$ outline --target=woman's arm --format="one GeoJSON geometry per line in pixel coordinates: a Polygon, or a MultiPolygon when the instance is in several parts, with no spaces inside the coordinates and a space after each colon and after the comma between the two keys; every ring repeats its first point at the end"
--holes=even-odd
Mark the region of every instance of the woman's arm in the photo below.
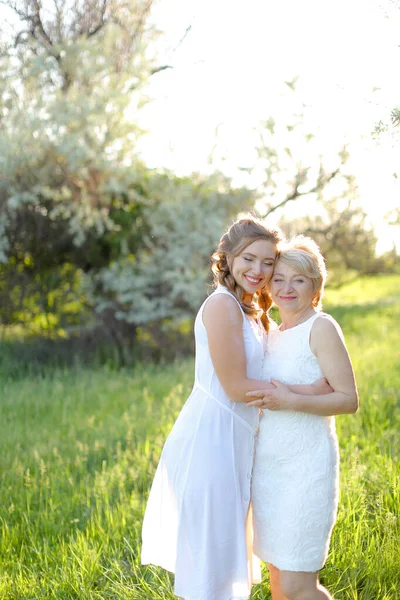
{"type": "Polygon", "coordinates": [[[208,300],[203,310],[203,320],[207,333],[210,355],[215,371],[224,390],[231,400],[235,402],[248,402],[249,398],[245,394],[250,390],[261,390],[266,391],[274,389],[273,385],[266,381],[247,378],[246,359],[243,335],[243,316],[237,303],[234,299],[226,294],[218,294],[208,300]]]}
{"type": "MultiPolygon", "coordinates": [[[[276,389],[274,385],[264,380],[251,379],[247,377],[246,359],[243,335],[243,316],[236,301],[226,294],[220,294],[209,299],[203,310],[203,322],[206,328],[211,359],[218,378],[224,390],[233,402],[248,402],[252,399],[246,396],[246,392],[253,390],[270,391],[276,389]]],[[[291,386],[291,390],[303,394],[327,393],[332,390],[323,380],[319,380],[313,385],[305,385],[291,386]]]]}
{"type": "MultiPolygon", "coordinates": [[[[334,392],[324,395],[302,395],[294,392],[286,385],[273,380],[277,388],[268,394],[264,394],[262,400],[255,400],[249,405],[262,407],[271,410],[292,410],[324,416],[353,413],[358,410],[358,396],[354,374],[349,356],[344,341],[334,324],[328,318],[318,318],[311,329],[310,343],[313,353],[317,356],[321,369],[332,388],[334,392]]],[[[262,389],[259,394],[251,391],[248,396],[261,397],[262,389]]]]}

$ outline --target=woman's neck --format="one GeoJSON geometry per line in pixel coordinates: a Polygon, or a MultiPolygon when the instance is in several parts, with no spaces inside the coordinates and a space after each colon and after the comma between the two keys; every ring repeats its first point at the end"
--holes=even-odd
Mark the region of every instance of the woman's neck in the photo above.
{"type": "Polygon", "coordinates": [[[304,322],[314,315],[317,312],[314,307],[308,307],[302,311],[300,311],[295,313],[282,310],[279,310],[280,316],[282,322],[280,327],[281,331],[292,328],[304,322]]]}

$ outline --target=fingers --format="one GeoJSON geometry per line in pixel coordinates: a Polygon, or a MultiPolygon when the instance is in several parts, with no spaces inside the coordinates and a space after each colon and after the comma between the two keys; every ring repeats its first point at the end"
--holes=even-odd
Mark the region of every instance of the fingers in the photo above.
{"type": "Polygon", "coordinates": [[[264,402],[264,400],[258,400],[252,401],[247,403],[246,406],[251,407],[255,407],[260,409],[267,410],[267,409],[273,411],[278,409],[278,407],[275,402],[271,401],[269,402],[266,398],[264,402]]]}
{"type": "Polygon", "coordinates": [[[246,393],[246,396],[257,398],[263,398],[265,394],[265,390],[254,390],[246,393]]]}
{"type": "Polygon", "coordinates": [[[275,400],[273,396],[264,395],[262,398],[255,399],[247,402],[246,405],[249,406],[261,408],[269,408],[272,402],[272,405],[275,401],[275,400]]]}
{"type": "Polygon", "coordinates": [[[253,400],[247,403],[246,405],[251,407],[255,407],[262,408],[264,404],[263,399],[256,399],[258,400],[253,400]]]}

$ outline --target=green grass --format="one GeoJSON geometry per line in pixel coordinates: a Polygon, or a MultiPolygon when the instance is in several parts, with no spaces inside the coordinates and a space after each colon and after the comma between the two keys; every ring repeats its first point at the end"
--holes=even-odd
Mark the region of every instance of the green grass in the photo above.
{"type": "MultiPolygon", "coordinates": [[[[162,367],[143,365],[133,372],[92,369],[51,370],[44,377],[21,373],[18,379],[1,373],[2,399],[0,405],[1,432],[0,441],[0,599],[69,599],[157,600],[174,598],[171,577],[160,569],[140,566],[140,527],[146,499],[164,440],[192,386],[193,362],[189,359],[178,364],[162,367]]],[[[337,424],[341,450],[341,500],[328,561],[321,573],[321,579],[337,600],[394,600],[399,597],[400,581],[400,476],[398,439],[400,427],[399,395],[400,383],[399,358],[400,276],[365,278],[328,293],[324,307],[342,323],[355,367],[362,405],[356,415],[337,417],[337,424]]],[[[263,584],[254,588],[252,600],[270,599],[268,582],[266,577],[263,584]]]]}

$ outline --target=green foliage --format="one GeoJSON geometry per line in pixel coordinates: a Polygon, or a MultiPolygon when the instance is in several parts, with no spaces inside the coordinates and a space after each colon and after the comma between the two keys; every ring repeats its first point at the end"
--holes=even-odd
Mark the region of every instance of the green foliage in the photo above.
{"type": "MultiPolygon", "coordinates": [[[[80,327],[85,335],[97,328],[105,331],[108,342],[116,345],[120,363],[130,363],[135,352],[135,339],[141,338],[158,358],[162,345],[179,346],[181,330],[189,325],[209,283],[209,257],[225,227],[238,213],[252,209],[259,195],[244,188],[234,190],[229,180],[218,173],[208,177],[179,178],[170,173],[159,173],[149,170],[136,158],[136,141],[141,134],[137,116],[145,100],[144,86],[152,74],[167,67],[158,65],[151,45],[158,34],[148,23],[152,0],[98,0],[42,4],[34,0],[3,0],[20,20],[13,35],[0,32],[0,224],[0,324],[6,327],[22,325],[27,335],[43,333],[49,338],[75,336],[80,327]]],[[[319,194],[324,202],[325,216],[298,221],[296,229],[316,236],[338,281],[349,272],[374,272],[391,269],[396,255],[389,255],[378,264],[374,257],[375,237],[365,225],[363,213],[349,205],[342,210],[343,198],[349,197],[352,182],[341,174],[347,155],[341,150],[330,169],[320,155],[316,136],[304,124],[304,105],[287,116],[267,120],[261,129],[256,172],[265,195],[262,211],[270,213],[302,197],[319,194]],[[349,183],[335,196],[329,186],[339,180],[349,183]]],[[[287,82],[293,99],[296,82],[287,82]]]]}
{"type": "Polygon", "coordinates": [[[244,188],[237,190],[231,188],[229,180],[219,175],[180,179],[168,174],[159,174],[147,179],[146,193],[150,201],[144,206],[141,217],[143,228],[140,244],[135,253],[126,245],[116,260],[93,276],[89,275],[88,296],[99,314],[109,310],[121,321],[125,321],[136,326],[161,322],[166,319],[178,322],[193,316],[206,294],[206,283],[210,281],[209,258],[229,220],[234,218],[239,211],[251,207],[254,200],[253,195],[244,188]]]}
{"type": "Polygon", "coordinates": [[[0,182],[0,258],[2,274],[8,291],[7,310],[2,310],[2,323],[22,322],[43,312],[49,325],[52,320],[59,327],[60,316],[54,308],[53,296],[61,295],[65,287],[58,281],[69,272],[69,293],[75,292],[75,302],[80,298],[76,283],[81,277],[80,270],[102,267],[109,262],[111,253],[107,233],[120,231],[122,225],[110,215],[122,195],[130,210],[140,212],[134,183],[142,177],[143,167],[135,160],[135,144],[140,132],[135,114],[144,100],[141,89],[148,78],[157,68],[147,46],[157,33],[148,26],[148,12],[152,3],[139,0],[128,4],[121,0],[85,3],[65,3],[44,7],[32,0],[22,2],[8,3],[20,20],[20,29],[12,40],[3,33],[0,57],[3,68],[0,74],[0,160],[3,167],[0,182]]]}
{"type": "Polygon", "coordinates": [[[295,219],[282,218],[279,223],[285,233],[289,237],[300,234],[308,235],[316,241],[326,259],[329,275],[328,281],[330,285],[339,285],[359,275],[396,272],[398,256],[395,248],[380,256],[376,256],[376,249],[377,239],[372,225],[369,221],[367,215],[358,203],[358,191],[354,177],[342,174],[341,178],[336,177],[318,191],[319,203],[317,214],[311,214],[295,219]]]}
{"type": "Polygon", "coordinates": [[[0,268],[4,283],[5,300],[0,311],[3,325],[26,324],[32,334],[42,322],[45,330],[63,334],[77,329],[77,316],[69,307],[82,305],[81,321],[88,326],[96,320],[107,329],[120,350],[122,360],[128,360],[128,350],[139,326],[168,326],[167,319],[178,322],[192,317],[205,294],[209,257],[225,226],[239,211],[252,207],[253,197],[246,189],[234,190],[227,179],[219,175],[186,179],[149,171],[136,159],[137,113],[145,99],[142,90],[150,75],[159,69],[151,55],[150,44],[156,34],[146,23],[151,2],[138,1],[127,4],[121,0],[59,6],[56,11],[46,12],[32,0],[13,5],[20,19],[31,25],[30,31],[21,31],[14,44],[4,45],[2,57],[5,67],[0,76],[2,95],[0,103],[0,155],[6,168],[0,183],[0,268]]]}
{"type": "Polygon", "coordinates": [[[321,213],[313,216],[305,216],[292,221],[281,219],[280,225],[288,237],[300,234],[309,235],[317,242],[324,256],[326,257],[330,284],[340,284],[349,279],[361,274],[368,274],[387,271],[393,271],[396,263],[396,252],[383,258],[377,257],[375,253],[377,239],[372,228],[368,225],[366,215],[362,209],[353,202],[354,198],[345,192],[341,197],[332,197],[321,201],[321,213]]]}
{"type": "MultiPolygon", "coordinates": [[[[0,437],[1,487],[0,596],[6,600],[36,599],[173,600],[172,577],[160,569],[140,566],[140,529],[146,499],[164,441],[193,383],[193,362],[186,360],[167,367],[139,366],[134,370],[80,369],[50,371],[44,378],[21,372],[18,380],[11,380],[4,371],[0,373],[3,395],[0,412],[3,433],[0,437]]],[[[320,576],[337,600],[397,600],[400,583],[399,543],[400,535],[398,516],[400,509],[398,429],[400,425],[398,391],[400,387],[399,360],[399,275],[362,279],[327,293],[325,307],[342,323],[356,372],[360,394],[360,409],[357,414],[337,417],[337,426],[341,449],[341,493],[338,520],[334,530],[328,561],[320,576]]],[[[253,589],[252,600],[268,600],[270,596],[267,574],[264,570],[264,582],[253,589]]]]}

